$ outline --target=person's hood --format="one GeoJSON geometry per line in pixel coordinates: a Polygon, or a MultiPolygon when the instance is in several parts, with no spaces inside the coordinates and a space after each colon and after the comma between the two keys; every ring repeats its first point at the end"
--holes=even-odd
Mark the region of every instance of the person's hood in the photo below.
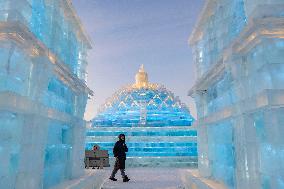
{"type": "Polygon", "coordinates": [[[125,141],[125,135],[123,134],[119,134],[118,139],[119,137],[119,141],[125,141]],[[124,140],[121,139],[122,136],[124,136],[124,140]]]}

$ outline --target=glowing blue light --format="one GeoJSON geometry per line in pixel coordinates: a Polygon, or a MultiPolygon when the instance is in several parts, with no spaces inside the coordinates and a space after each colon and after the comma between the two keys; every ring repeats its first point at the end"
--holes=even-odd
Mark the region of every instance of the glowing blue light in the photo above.
{"type": "Polygon", "coordinates": [[[108,102],[102,107],[108,107],[103,109],[93,120],[93,126],[113,126],[117,125],[130,126],[136,126],[140,124],[141,118],[145,117],[145,124],[148,126],[188,126],[192,125],[193,119],[188,109],[185,105],[181,103],[179,99],[174,97],[173,93],[172,93],[163,87],[155,89],[144,88],[128,90],[124,90],[116,96],[112,102],[108,102]]]}

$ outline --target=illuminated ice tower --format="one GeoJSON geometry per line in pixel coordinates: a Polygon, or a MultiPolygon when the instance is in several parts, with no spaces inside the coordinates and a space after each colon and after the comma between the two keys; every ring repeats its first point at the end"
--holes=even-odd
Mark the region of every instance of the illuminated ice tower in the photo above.
{"type": "Polygon", "coordinates": [[[92,93],[85,84],[87,60],[86,62],[87,50],[91,48],[90,43],[69,0],[0,0],[0,163],[0,189],[46,189],[57,186],[65,181],[80,177],[84,172],[83,162],[84,154],[84,144],[85,124],[83,116],[88,95],[92,93]]]}
{"type": "Polygon", "coordinates": [[[196,138],[197,134],[195,128],[191,127],[193,120],[188,108],[170,91],[161,85],[148,83],[148,76],[142,65],[135,77],[135,84],[127,86],[116,92],[101,108],[98,114],[92,121],[92,127],[87,132],[87,137],[86,148],[90,149],[92,145],[97,144],[106,149],[111,153],[113,145],[116,140],[119,133],[125,133],[128,139],[129,151],[128,155],[131,159],[127,162],[135,166],[143,165],[148,166],[169,165],[180,166],[187,165],[196,166],[197,153],[196,138]]]}
{"type": "Polygon", "coordinates": [[[197,81],[194,87],[188,93],[195,98],[198,111],[198,117],[197,126],[198,130],[199,170],[199,178],[192,180],[192,188],[224,188],[214,185],[211,180],[209,185],[204,178],[199,180],[200,176],[212,179],[230,189],[284,189],[284,183],[284,71],[284,0],[207,0],[198,22],[190,38],[190,43],[193,48],[194,59],[197,69],[197,81]],[[207,183],[202,186],[202,182],[207,183]]]}

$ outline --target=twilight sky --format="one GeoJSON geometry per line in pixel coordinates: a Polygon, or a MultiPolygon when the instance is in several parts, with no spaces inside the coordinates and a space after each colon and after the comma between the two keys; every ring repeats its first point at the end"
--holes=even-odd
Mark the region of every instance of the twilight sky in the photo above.
{"type": "Polygon", "coordinates": [[[187,95],[187,91],[192,87],[195,81],[195,73],[190,46],[188,44],[188,39],[202,7],[204,0],[73,0],[73,4],[87,31],[93,42],[93,49],[89,52],[88,79],[88,86],[94,91],[94,95],[88,103],[84,119],[89,120],[93,118],[97,112],[97,108],[109,97],[117,90],[126,85],[134,83],[134,77],[141,64],[144,64],[145,69],[148,73],[150,83],[157,83],[165,85],[170,90],[180,97],[181,101],[187,104],[190,109],[192,115],[196,118],[196,109],[193,99],[187,95]]]}

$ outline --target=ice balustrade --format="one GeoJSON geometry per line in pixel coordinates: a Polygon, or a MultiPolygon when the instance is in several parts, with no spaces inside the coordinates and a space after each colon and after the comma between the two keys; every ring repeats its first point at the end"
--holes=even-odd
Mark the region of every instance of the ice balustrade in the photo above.
{"type": "Polygon", "coordinates": [[[230,44],[236,37],[240,32],[246,24],[246,17],[244,9],[244,4],[243,0],[236,0],[232,1],[224,0],[214,1],[215,5],[213,10],[214,14],[211,14],[207,19],[202,22],[201,27],[203,31],[202,38],[196,42],[195,46],[195,50],[193,52],[194,58],[197,63],[197,73],[198,79],[211,68],[219,60],[223,50],[230,45],[230,44]]]}
{"type": "Polygon", "coordinates": [[[50,121],[48,129],[47,140],[47,144],[45,149],[44,168],[44,173],[43,188],[49,188],[63,181],[63,180],[71,178],[70,171],[72,148],[72,135],[70,126],[66,125],[66,124],[54,121],[50,121]]]}
{"type": "Polygon", "coordinates": [[[80,79],[85,80],[86,78],[86,61],[88,45],[84,41],[83,39],[76,35],[80,26],[71,18],[72,16],[67,13],[66,9],[67,5],[65,0],[29,0],[31,1],[23,0],[0,0],[0,21],[18,21],[27,26],[39,40],[56,55],[58,59],[69,67],[72,73],[76,74],[80,79]]]}

